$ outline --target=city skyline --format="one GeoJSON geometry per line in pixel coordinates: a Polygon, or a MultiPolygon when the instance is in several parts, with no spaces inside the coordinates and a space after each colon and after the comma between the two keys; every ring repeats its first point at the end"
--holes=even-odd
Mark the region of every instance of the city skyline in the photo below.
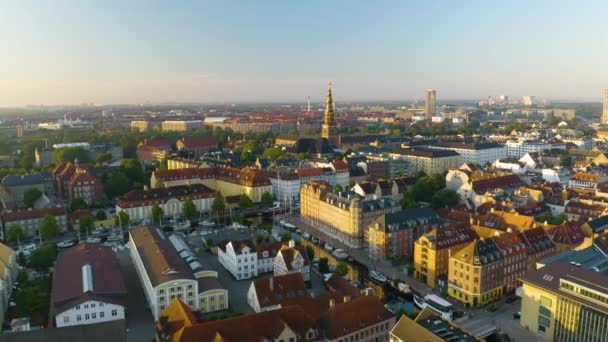
{"type": "Polygon", "coordinates": [[[3,61],[0,65],[0,107],[34,104],[57,105],[89,102],[98,104],[187,102],[196,103],[225,102],[306,102],[308,95],[315,104],[323,101],[325,84],[333,80],[336,101],[424,100],[426,88],[437,89],[437,101],[464,99],[472,100],[505,94],[514,100],[528,94],[555,100],[601,101],[604,89],[608,86],[608,71],[603,66],[608,48],[608,40],[602,39],[601,32],[608,32],[608,25],[602,17],[608,5],[598,1],[583,1],[574,6],[565,2],[513,2],[488,6],[479,0],[464,5],[443,1],[421,4],[390,2],[380,4],[343,2],[274,3],[254,4],[239,1],[216,4],[157,2],[90,2],[60,1],[52,4],[24,2],[0,5],[0,39],[3,43],[3,61]]]}

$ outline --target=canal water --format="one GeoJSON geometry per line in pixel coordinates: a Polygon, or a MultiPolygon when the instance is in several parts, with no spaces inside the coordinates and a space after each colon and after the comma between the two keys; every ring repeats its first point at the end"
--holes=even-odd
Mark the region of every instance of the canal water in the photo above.
{"type": "Polygon", "coordinates": [[[361,285],[361,289],[371,288],[376,295],[394,312],[400,308],[406,313],[410,314],[414,311],[418,310],[414,305],[411,295],[402,293],[387,283],[385,284],[379,284],[369,278],[369,271],[367,267],[355,261],[351,262],[343,261],[339,260],[330,252],[308,240],[304,239],[300,239],[303,246],[311,246],[315,252],[315,259],[327,258],[329,265],[336,267],[341,262],[348,265],[348,274],[346,275],[349,279],[358,281],[361,285]]]}

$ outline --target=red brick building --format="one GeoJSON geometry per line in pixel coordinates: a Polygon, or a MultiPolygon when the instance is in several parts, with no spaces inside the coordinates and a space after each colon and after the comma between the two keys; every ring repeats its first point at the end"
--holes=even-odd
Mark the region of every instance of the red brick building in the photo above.
{"type": "Polygon", "coordinates": [[[176,144],[178,151],[185,151],[189,153],[189,157],[198,158],[208,151],[217,147],[218,143],[216,139],[212,137],[208,137],[204,138],[183,138],[177,141],[176,144]]]}

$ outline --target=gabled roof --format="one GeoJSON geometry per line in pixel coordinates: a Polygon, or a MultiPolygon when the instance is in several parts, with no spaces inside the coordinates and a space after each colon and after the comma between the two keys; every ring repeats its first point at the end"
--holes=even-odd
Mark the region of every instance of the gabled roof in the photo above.
{"type": "Polygon", "coordinates": [[[281,255],[285,263],[287,270],[293,270],[293,263],[300,255],[303,260],[303,265],[305,266],[309,265],[308,257],[306,251],[304,247],[300,245],[300,246],[291,247],[285,246],[279,251],[277,256],[281,255]]]}
{"type": "Polygon", "coordinates": [[[120,269],[116,255],[111,248],[99,244],[81,243],[59,253],[55,263],[51,300],[54,316],[87,300],[96,300],[125,306],[127,292],[122,273],[120,269]],[[88,291],[84,288],[83,269],[84,265],[90,265],[92,277],[90,281],[93,290],[88,291]]]}
{"type": "Polygon", "coordinates": [[[345,303],[335,303],[321,318],[321,326],[325,333],[326,338],[333,339],[346,335],[387,320],[395,316],[391,312],[386,309],[378,297],[374,296],[359,296],[345,303]]]}
{"type": "Polygon", "coordinates": [[[301,273],[298,272],[275,277],[260,278],[253,280],[253,285],[259,304],[261,308],[278,305],[289,299],[300,297],[305,297],[309,296],[304,279],[301,273]]]}

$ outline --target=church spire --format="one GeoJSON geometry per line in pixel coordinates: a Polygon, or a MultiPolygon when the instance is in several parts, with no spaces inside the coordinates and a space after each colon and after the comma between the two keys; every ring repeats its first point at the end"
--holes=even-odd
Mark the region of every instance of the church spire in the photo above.
{"type": "Polygon", "coordinates": [[[332,85],[330,80],[328,84],[328,93],[326,99],[326,106],[324,116],[324,124],[329,125],[335,125],[334,114],[334,106],[331,88],[332,85]]]}

